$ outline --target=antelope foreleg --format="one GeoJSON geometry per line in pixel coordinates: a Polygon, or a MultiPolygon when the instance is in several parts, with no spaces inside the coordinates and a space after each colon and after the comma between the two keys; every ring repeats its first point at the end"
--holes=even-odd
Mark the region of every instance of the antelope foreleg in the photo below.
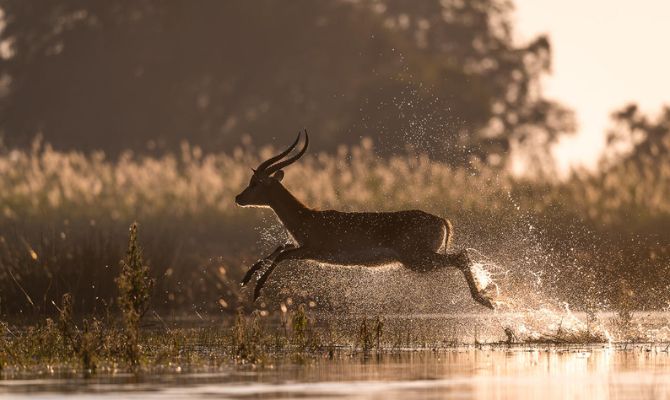
{"type": "Polygon", "coordinates": [[[255,287],[254,292],[254,297],[253,299],[255,302],[260,295],[260,292],[266,281],[269,276],[278,264],[282,261],[287,260],[291,260],[304,259],[311,258],[312,253],[308,249],[300,248],[293,248],[281,252],[277,255],[268,269],[264,271],[258,280],[255,287]]]}
{"type": "Polygon", "coordinates": [[[283,245],[279,246],[270,254],[264,258],[260,259],[250,267],[241,281],[241,286],[245,286],[250,280],[256,271],[257,271],[264,265],[265,261],[273,262],[279,254],[285,250],[295,248],[294,244],[288,243],[283,245]]]}

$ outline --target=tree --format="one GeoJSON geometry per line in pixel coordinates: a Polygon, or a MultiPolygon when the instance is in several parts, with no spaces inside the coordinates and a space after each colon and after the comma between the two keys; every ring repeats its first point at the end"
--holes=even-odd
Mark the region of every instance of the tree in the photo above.
{"type": "MultiPolygon", "coordinates": [[[[375,118],[389,125],[402,127],[395,130],[396,134],[416,135],[413,128],[419,127],[419,135],[425,137],[427,147],[461,160],[471,156],[491,162],[504,159],[512,146],[541,149],[537,156],[547,156],[549,148],[561,134],[574,132],[575,126],[572,112],[559,104],[541,97],[540,77],[551,70],[551,50],[548,38],[542,35],[523,47],[513,44],[511,20],[512,3],[506,0],[442,1],[411,2],[402,0],[378,0],[365,3],[382,15],[386,28],[403,35],[404,41],[396,40],[407,60],[401,74],[401,81],[412,88],[404,92],[421,93],[417,99],[408,99],[415,104],[411,109],[416,115],[408,117],[407,113],[388,112],[375,118]],[[389,123],[385,119],[395,117],[395,121],[389,123]]],[[[384,102],[384,98],[376,100],[373,105],[384,102]]],[[[403,143],[402,137],[393,137],[398,142],[403,143]]],[[[387,93],[385,98],[391,98],[394,93],[387,93]]]]}
{"type": "Polygon", "coordinates": [[[617,163],[635,164],[641,169],[645,163],[652,166],[651,170],[659,171],[658,162],[668,157],[670,152],[670,106],[665,106],[655,120],[642,113],[636,104],[630,104],[612,113],[613,126],[609,131],[607,137],[607,152],[604,161],[605,166],[617,163]]]}
{"type": "Polygon", "coordinates": [[[520,48],[512,42],[510,18],[511,4],[503,0],[447,1],[350,1],[202,0],[197,2],[73,0],[40,2],[0,0],[6,23],[0,40],[10,45],[0,68],[0,75],[10,86],[2,100],[0,125],[9,144],[27,144],[38,131],[57,148],[103,149],[115,153],[127,147],[138,149],[173,149],[183,138],[212,150],[230,149],[249,133],[257,144],[269,143],[307,125],[318,137],[314,147],[334,150],[338,145],[358,143],[361,136],[375,136],[386,154],[403,151],[408,146],[456,164],[466,163],[470,157],[503,162],[511,147],[533,142],[533,146],[545,149],[562,133],[571,130],[571,116],[568,110],[542,97],[538,80],[550,68],[550,45],[543,36],[520,48]]]}

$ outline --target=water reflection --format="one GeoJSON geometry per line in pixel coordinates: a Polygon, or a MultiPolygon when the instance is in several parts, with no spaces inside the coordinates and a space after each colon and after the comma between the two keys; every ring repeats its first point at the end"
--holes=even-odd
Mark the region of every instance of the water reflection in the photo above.
{"type": "Polygon", "coordinates": [[[129,398],[225,398],[229,399],[256,398],[304,398],[403,399],[415,397],[449,399],[549,399],[670,398],[670,358],[667,347],[660,345],[633,346],[563,347],[463,348],[439,351],[411,351],[367,357],[339,353],[334,359],[321,358],[301,364],[285,360],[257,369],[223,367],[206,373],[165,375],[100,377],[92,380],[71,379],[67,380],[43,379],[0,381],[0,393],[3,399],[23,398],[27,395],[53,399],[69,397],[88,398],[101,395],[129,398]]]}

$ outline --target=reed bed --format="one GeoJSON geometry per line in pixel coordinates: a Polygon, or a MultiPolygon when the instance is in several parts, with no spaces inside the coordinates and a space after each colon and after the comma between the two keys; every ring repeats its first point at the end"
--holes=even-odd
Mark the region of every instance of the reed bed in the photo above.
{"type": "MultiPolygon", "coordinates": [[[[101,153],[63,152],[37,141],[30,150],[0,148],[0,315],[41,315],[57,312],[51,303],[71,292],[78,310],[104,313],[117,296],[114,281],[126,243],[127,227],[136,220],[142,229],[146,260],[156,281],[151,308],[163,310],[229,311],[250,303],[236,285],[244,270],[263,253],[287,237],[270,212],[237,208],[232,199],[248,183],[251,168],[276,150],[249,146],[216,155],[185,143],[178,154],[142,155],[127,152],[112,160],[101,153]]],[[[418,208],[450,218],[456,226],[456,246],[483,249],[490,255],[503,258],[531,242],[540,244],[554,294],[572,291],[596,293],[604,304],[633,301],[639,307],[663,307],[668,305],[670,242],[670,160],[660,159],[614,165],[597,173],[575,172],[566,180],[517,178],[505,171],[474,163],[467,167],[453,167],[418,154],[381,158],[376,156],[372,140],[364,138],[358,146],[340,149],[336,154],[317,153],[288,168],[284,184],[310,207],[358,211],[418,208]]],[[[573,302],[584,305],[591,304],[586,294],[573,302]]]]}

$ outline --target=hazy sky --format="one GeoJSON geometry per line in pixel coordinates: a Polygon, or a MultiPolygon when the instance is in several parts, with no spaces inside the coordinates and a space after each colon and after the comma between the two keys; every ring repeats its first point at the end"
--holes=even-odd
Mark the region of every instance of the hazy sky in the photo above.
{"type": "Polygon", "coordinates": [[[633,101],[637,102],[644,110],[656,115],[663,104],[670,104],[670,0],[515,0],[517,37],[526,40],[539,33],[548,33],[553,47],[553,74],[545,82],[545,93],[576,110],[579,126],[578,136],[564,139],[555,151],[562,167],[581,162],[593,166],[604,145],[605,133],[611,111],[633,101]]]}

